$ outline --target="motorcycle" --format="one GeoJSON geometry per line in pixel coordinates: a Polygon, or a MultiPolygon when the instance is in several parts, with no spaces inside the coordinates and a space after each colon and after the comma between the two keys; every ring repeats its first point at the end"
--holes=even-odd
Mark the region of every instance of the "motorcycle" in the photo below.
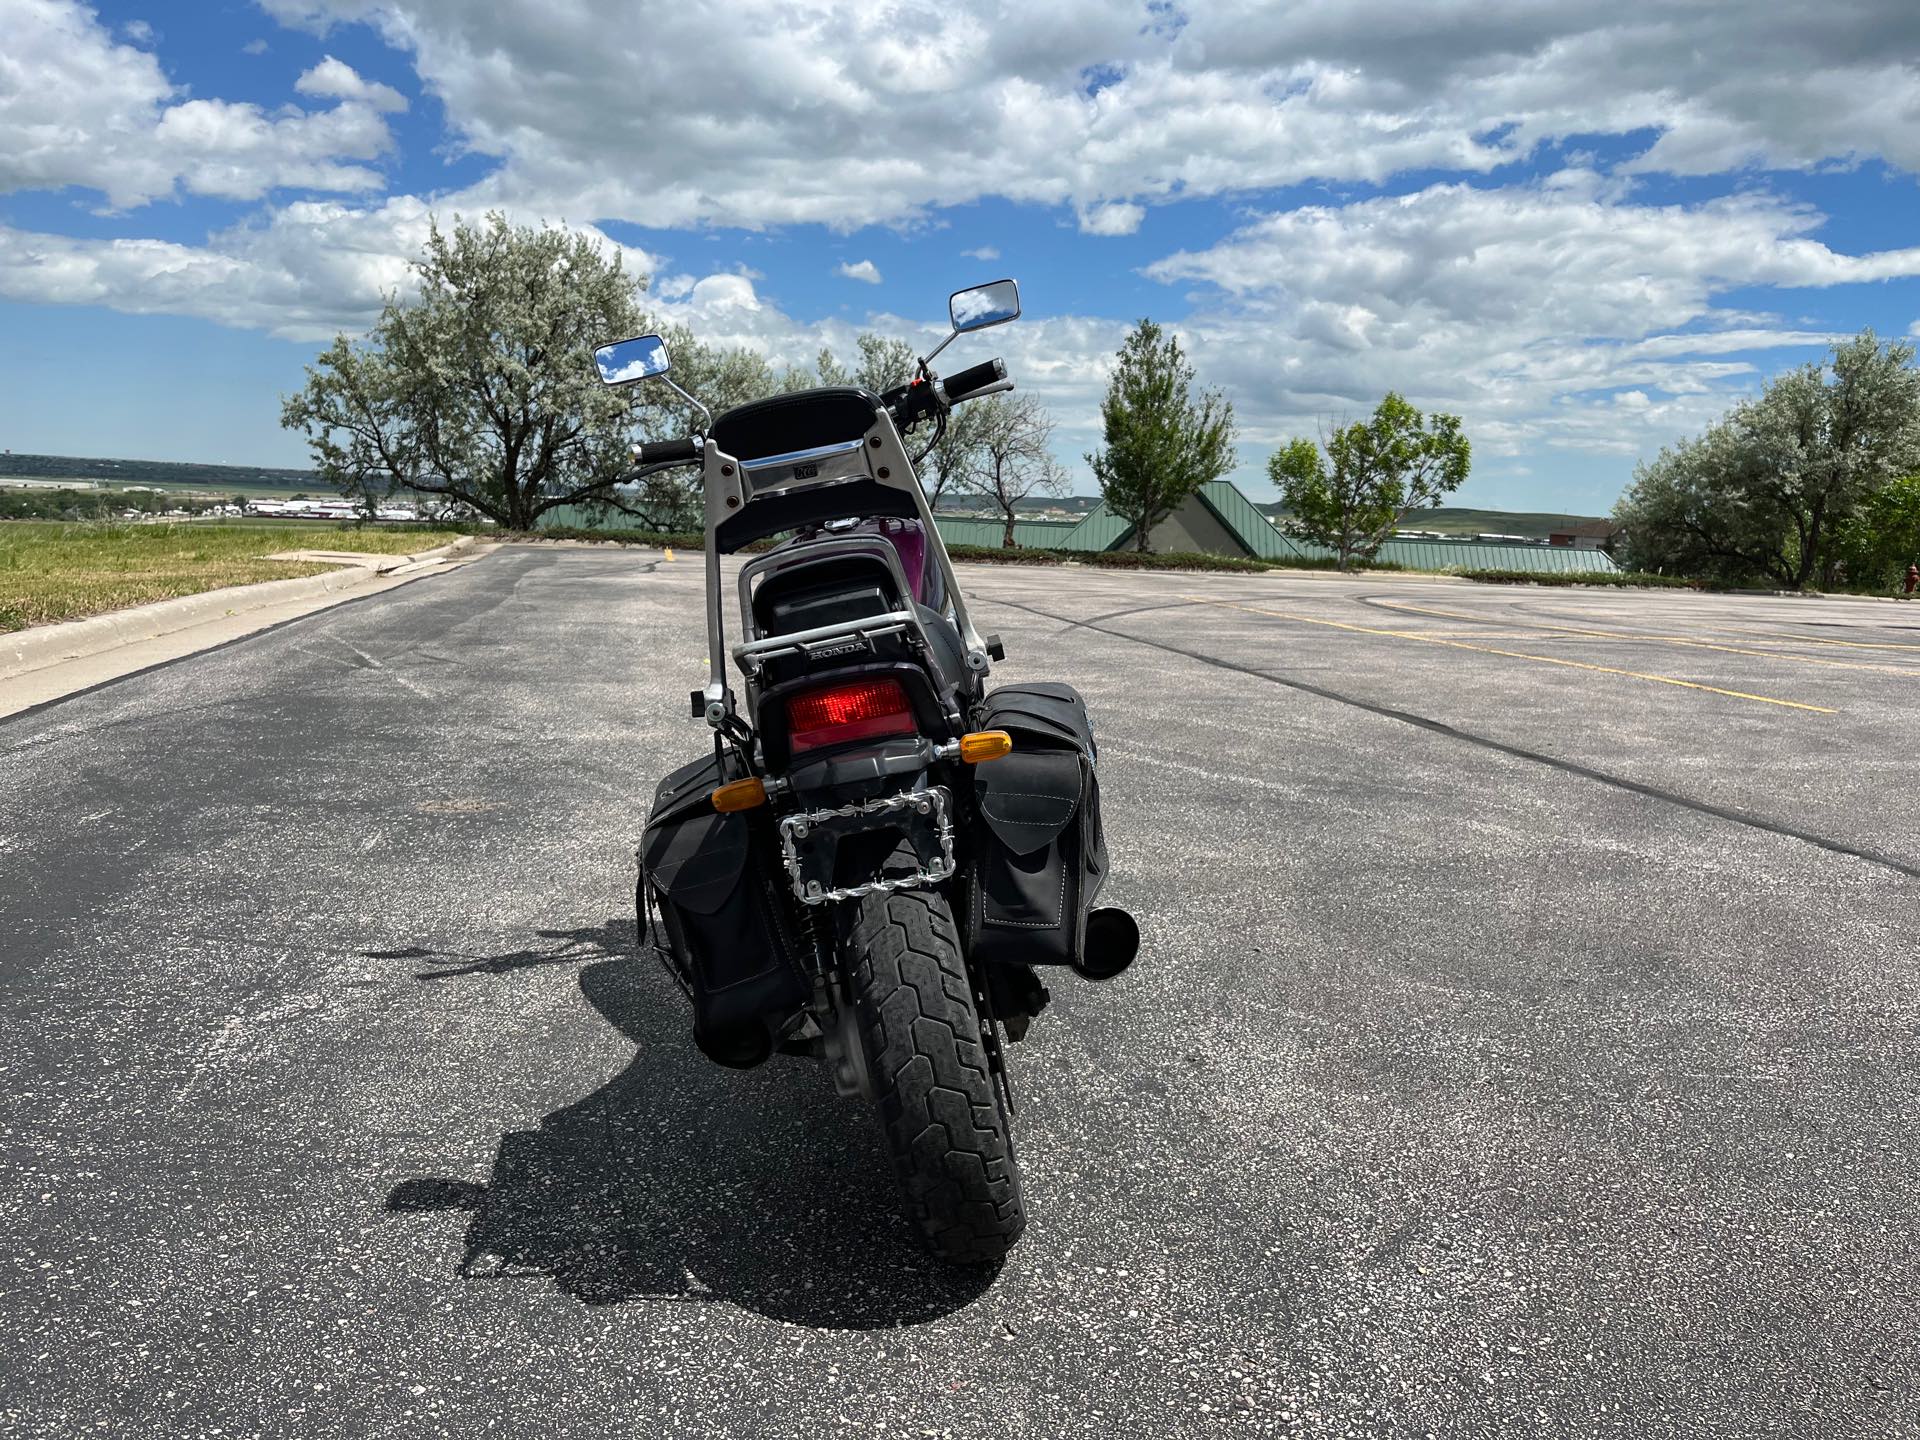
{"type": "Polygon", "coordinates": [[[1139,929],[1124,909],[1093,905],[1107,875],[1093,732],[1082,698],[1067,684],[987,685],[1002,643],[977,631],[916,475],[955,406],[1014,387],[998,358],[941,379],[930,364],[955,339],[1019,317],[1018,285],[1007,279],[952,294],[949,332],[906,383],[884,393],[830,386],[749,402],[715,417],[670,379],[666,344],[651,334],[597,348],[599,376],[613,387],[659,378],[706,420],[691,437],[636,445],[632,481],[675,466],[698,466],[703,496],[708,685],[690,694],[691,715],[711,728],[712,749],[661,780],[639,844],[636,904],[642,946],[650,943],[692,1003],[694,1043],[716,1064],[751,1068],[777,1052],[823,1058],[840,1093],[875,1105],[909,1218],[936,1257],[961,1266],[997,1263],[1022,1234],[1026,1211],[1011,1136],[1007,1042],[1022,1040],[1050,998],[1039,967],[1064,967],[1092,981],[1118,976],[1138,953],[1139,929]],[[722,558],[745,554],[736,576],[740,639],[727,648],[722,558]]]}

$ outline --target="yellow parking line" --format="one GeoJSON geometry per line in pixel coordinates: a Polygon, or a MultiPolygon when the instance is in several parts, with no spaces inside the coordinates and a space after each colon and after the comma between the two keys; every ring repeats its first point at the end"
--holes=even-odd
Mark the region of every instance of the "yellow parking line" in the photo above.
{"type": "Polygon", "coordinates": [[[1598,673],[1610,674],[1798,710],[1824,714],[1837,714],[1837,709],[1713,686],[1666,676],[1467,643],[1412,631],[1382,629],[1329,620],[1293,613],[1235,604],[1203,596],[1190,595],[1186,597],[1202,603],[1357,633],[1407,640],[1598,673]]]}
{"type": "Polygon", "coordinates": [[[1750,638],[1754,634],[1774,636],[1796,643],[1900,651],[1920,656],[1920,644],[1907,644],[1888,642],[1864,642],[1798,635],[1791,632],[1764,631],[1758,632],[1743,632],[1731,630],[1725,630],[1717,633],[1734,634],[1743,634],[1750,638]]]}
{"type": "MultiPolygon", "coordinates": [[[[1523,621],[1524,628],[1585,637],[1659,643],[1818,666],[1918,677],[1920,672],[1908,667],[1864,664],[1743,648],[1683,637],[1564,625],[1542,621],[1523,621]]],[[[1479,617],[1382,599],[1373,602],[1384,608],[1455,620],[1475,620],[1479,617]]],[[[1502,617],[1497,621],[1482,622],[1506,624],[1511,617],[1502,617]]]]}

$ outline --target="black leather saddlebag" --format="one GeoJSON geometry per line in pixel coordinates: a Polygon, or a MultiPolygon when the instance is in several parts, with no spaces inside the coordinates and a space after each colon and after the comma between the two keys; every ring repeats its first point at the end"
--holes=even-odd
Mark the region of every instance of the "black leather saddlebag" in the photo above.
{"type": "Polygon", "coordinates": [[[710,756],[670,773],[660,784],[640,844],[640,889],[660,907],[664,944],[694,1003],[696,1034],[704,1051],[724,1063],[749,1064],[764,1056],[768,1038],[804,1001],[809,993],[799,943],[791,931],[784,895],[786,880],[769,862],[775,852],[769,836],[755,837],[754,824],[764,813],[717,814],[708,798],[715,787],[737,777],[710,756]]]}
{"type": "Polygon", "coordinates": [[[987,962],[1022,964],[1078,964],[1085,958],[1088,914],[1107,872],[1095,766],[1096,748],[1084,701],[1072,687],[1062,684],[1007,685],[988,694],[976,712],[976,728],[1006,730],[1013,738],[1012,754],[974,767],[973,781],[979,821],[969,892],[969,931],[973,957],[987,962]]]}

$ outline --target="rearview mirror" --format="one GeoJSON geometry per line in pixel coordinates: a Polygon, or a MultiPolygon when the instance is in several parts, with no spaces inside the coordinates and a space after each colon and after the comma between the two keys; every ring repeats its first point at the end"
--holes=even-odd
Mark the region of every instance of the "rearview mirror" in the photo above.
{"type": "Polygon", "coordinates": [[[609,386],[618,386],[667,373],[671,365],[663,338],[650,334],[611,343],[597,348],[593,354],[601,380],[609,386]]]}
{"type": "Polygon", "coordinates": [[[955,292],[950,298],[950,321],[955,333],[968,333],[1015,320],[1021,313],[1017,281],[1004,279],[992,283],[955,292]]]}

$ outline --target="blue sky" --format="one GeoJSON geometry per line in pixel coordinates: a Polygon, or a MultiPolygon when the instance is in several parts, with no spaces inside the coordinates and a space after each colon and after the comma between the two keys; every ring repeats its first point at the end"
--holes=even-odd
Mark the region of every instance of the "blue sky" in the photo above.
{"type": "Polygon", "coordinates": [[[279,399],[328,336],[362,329],[405,274],[429,218],[486,211],[592,230],[653,276],[656,308],[711,339],[801,361],[862,331],[928,335],[952,287],[1009,273],[1021,280],[1028,318],[948,352],[954,366],[997,352],[1055,414],[1061,456],[1084,494],[1105,365],[1130,321],[1147,314],[1179,329],[1205,381],[1228,391],[1241,422],[1239,482],[1264,499],[1264,457],[1279,441],[1367,411],[1386,388],[1464,416],[1477,459],[1462,501],[1511,508],[1604,511],[1642,458],[1859,327],[1903,337],[1920,325],[1920,12],[1907,3],[1688,8],[1543,0],[1511,7],[1387,0],[1367,7],[1218,0],[1206,7],[1077,0],[1041,7],[739,3],[720,7],[522,0],[232,0],[199,6],[0,1],[0,445],[16,450],[274,464],[305,464],[303,444],[278,427],[279,399]]]}

